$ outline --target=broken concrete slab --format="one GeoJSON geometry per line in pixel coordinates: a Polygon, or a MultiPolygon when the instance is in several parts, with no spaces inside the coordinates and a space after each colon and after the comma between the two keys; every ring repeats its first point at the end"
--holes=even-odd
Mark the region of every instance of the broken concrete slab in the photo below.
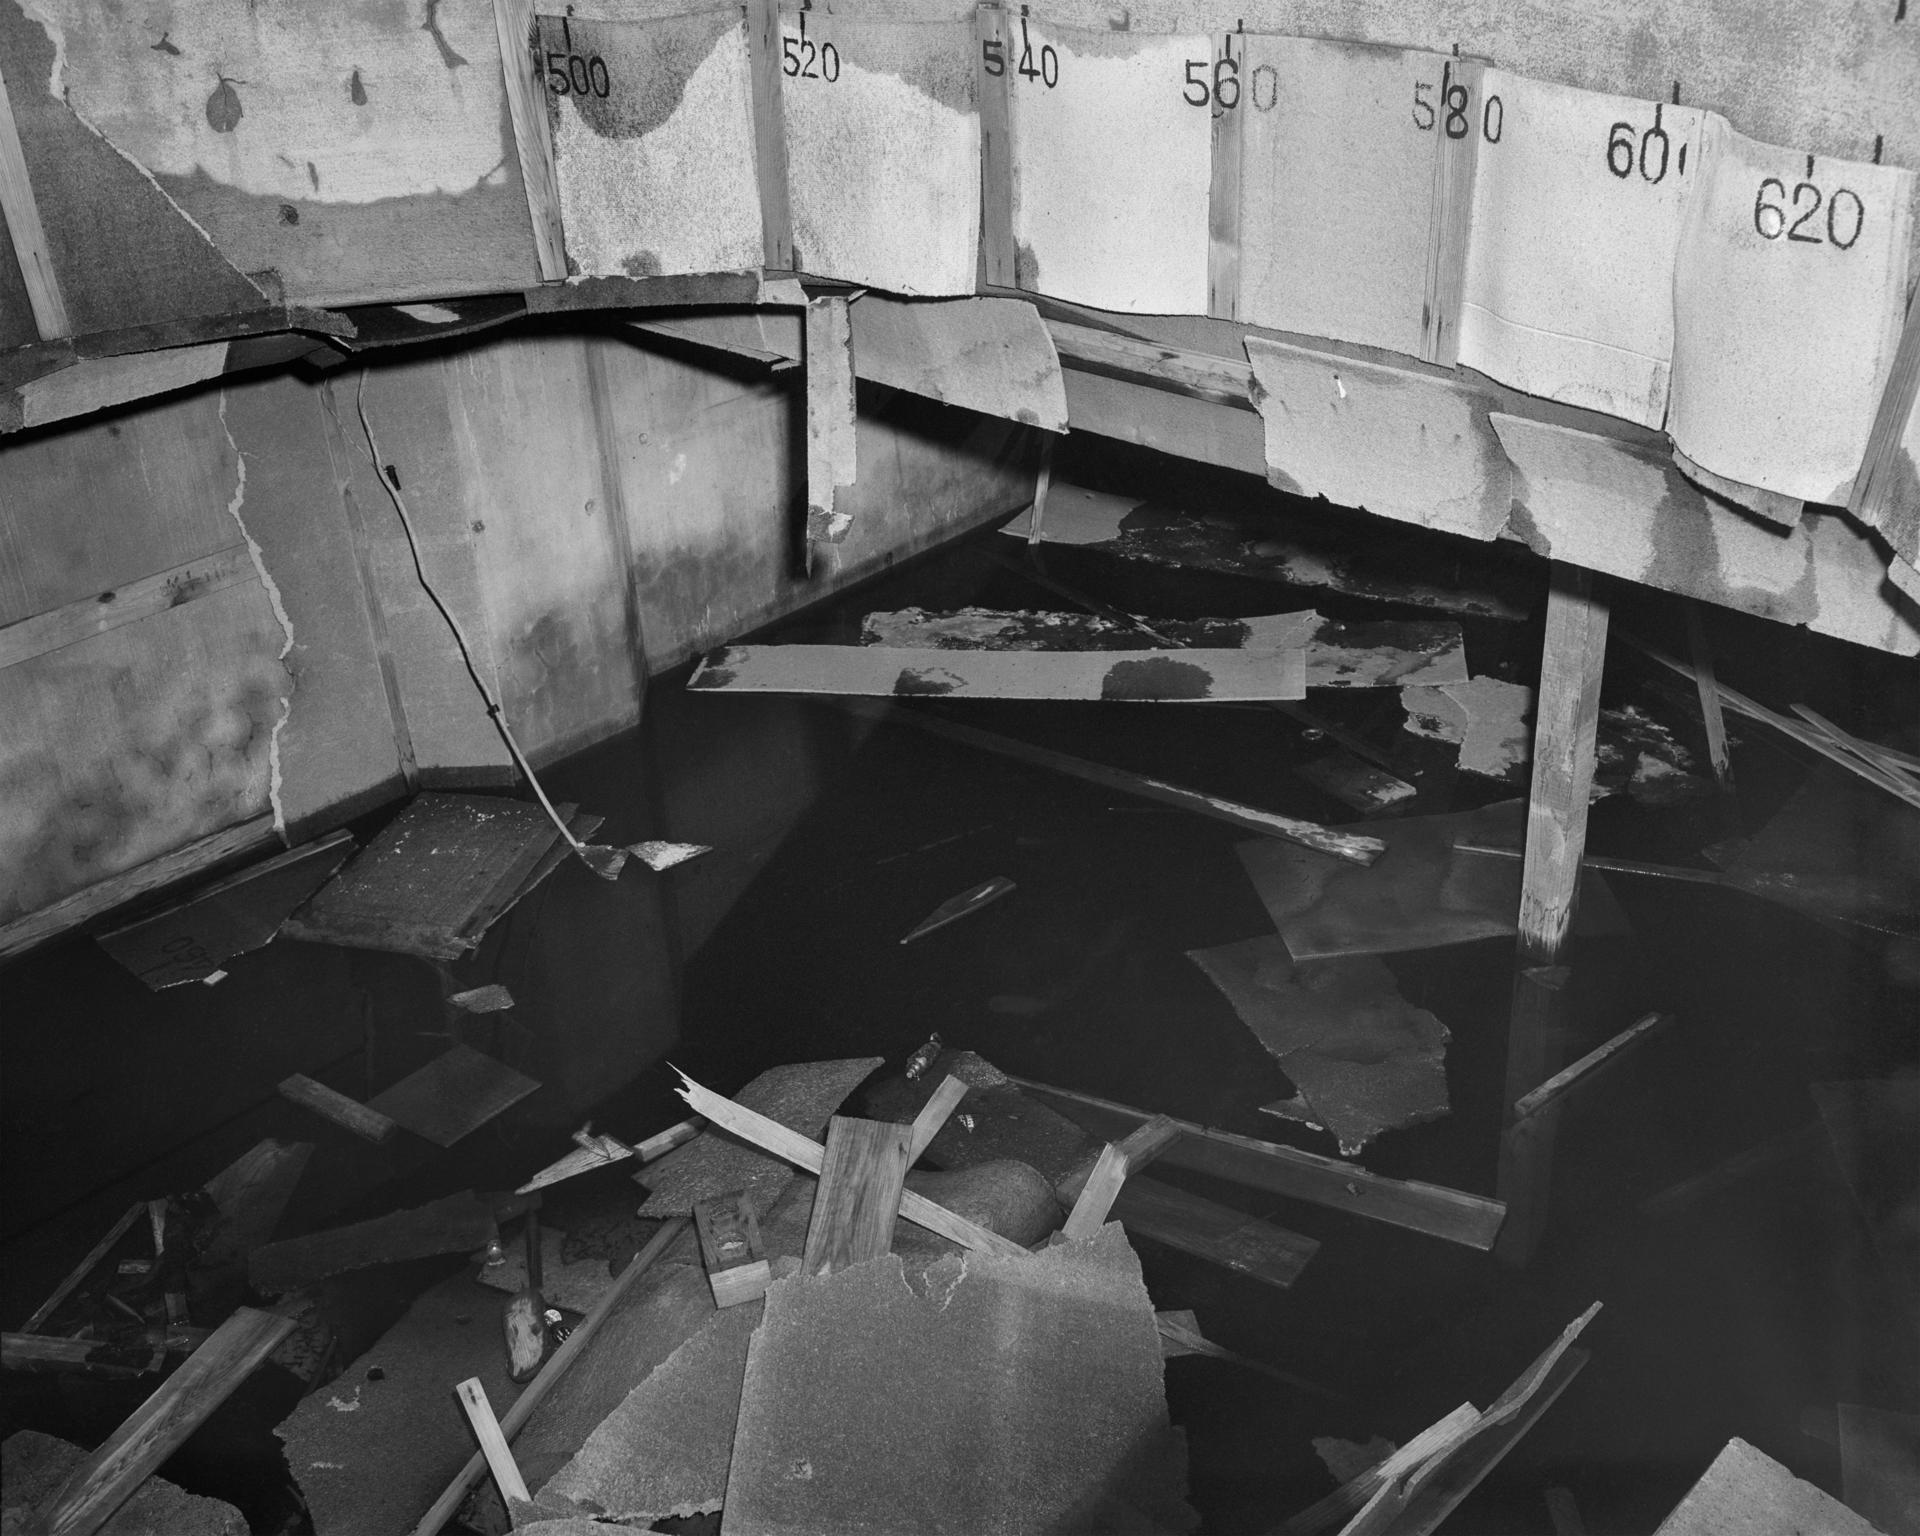
{"type": "MultiPolygon", "coordinates": [[[[1525,814],[1524,802],[1509,801],[1470,812],[1379,822],[1373,828],[1388,850],[1371,868],[1362,868],[1305,848],[1264,838],[1235,845],[1242,863],[1295,961],[1339,955],[1407,951],[1515,934],[1519,907],[1521,862],[1455,852],[1455,842],[1499,844],[1510,840],[1525,814]]],[[[1574,933],[1581,937],[1631,931],[1605,881],[1590,869],[1582,874],[1574,933]]]]}
{"type": "MultiPolygon", "coordinates": [[[[648,1218],[691,1213],[693,1200],[745,1188],[758,1213],[763,1215],[794,1172],[789,1164],[717,1128],[708,1127],[687,1143],[647,1166],[634,1176],[652,1192],[639,1211],[648,1218]]],[[[731,1097],[735,1102],[810,1138],[819,1138],[831,1116],[859,1084],[882,1064],[883,1058],[871,1057],[784,1065],[764,1072],[731,1097]]]]}
{"type": "MultiPolygon", "coordinates": [[[[111,1517],[97,1527],[98,1536],[247,1536],[250,1526],[240,1510],[221,1500],[191,1494],[159,1476],[149,1476],[111,1517]]],[[[18,1430],[0,1443],[0,1529],[4,1536],[28,1536],[36,1529],[34,1507],[61,1487],[89,1453],[68,1441],[30,1430],[18,1430]]]]}
{"type": "Polygon", "coordinates": [[[884,1529],[971,1536],[979,1531],[1023,1529],[1191,1529],[1196,1519],[1184,1501],[1182,1455],[1167,1419],[1158,1332],[1137,1261],[1118,1228],[1110,1225],[1093,1238],[1014,1260],[971,1254],[942,1259],[926,1272],[924,1292],[909,1286],[900,1258],[891,1255],[826,1276],[776,1282],[752,1340],[725,1503],[729,1536],[798,1535],[884,1529]]]}
{"type": "Polygon", "coordinates": [[[336,1380],[303,1400],[277,1431],[313,1516],[316,1536],[404,1536],[473,1454],[472,1433],[451,1388],[464,1377],[479,1376],[495,1410],[504,1413],[522,1389],[509,1380],[500,1330],[501,1297],[462,1273],[428,1290],[378,1342],[349,1365],[336,1380]]]}

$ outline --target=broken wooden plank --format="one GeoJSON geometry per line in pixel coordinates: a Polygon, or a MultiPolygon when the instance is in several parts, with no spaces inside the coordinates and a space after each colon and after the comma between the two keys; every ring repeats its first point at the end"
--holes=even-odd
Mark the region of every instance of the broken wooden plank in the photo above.
{"type": "Polygon", "coordinates": [[[36,1515],[51,1536],[84,1536],[98,1529],[207,1417],[211,1415],[294,1327],[294,1319],[242,1306],[226,1321],[41,1505],[36,1515]]]}
{"type": "MultiPolygon", "coordinates": [[[[1491,1248],[1505,1212],[1501,1202],[1417,1181],[1388,1179],[1351,1163],[1174,1119],[1183,1134],[1161,1154],[1164,1162],[1252,1187],[1349,1212],[1482,1249],[1491,1248]]],[[[1136,1126],[1153,1118],[1153,1112],[1008,1074],[1010,1081],[1060,1105],[1068,1114],[1097,1133],[1136,1126]]]]}
{"type": "Polygon", "coordinates": [[[1480,1411],[1470,1402],[1460,1405],[1381,1461],[1284,1523],[1277,1536],[1318,1536],[1350,1521],[1385,1485],[1415,1470],[1459,1440],[1479,1421],[1480,1411]]]}
{"type": "Polygon", "coordinates": [[[275,938],[283,921],[336,871],[354,849],[353,839],[344,829],[304,847],[284,852],[219,882],[154,915],[95,936],[97,944],[153,990],[207,979],[227,960],[262,947],[275,938]]]}
{"type": "Polygon", "coordinates": [[[1469,1428],[1411,1470],[1385,1482],[1343,1531],[1341,1536],[1430,1536],[1551,1406],[1588,1361],[1588,1353],[1572,1345],[1601,1307],[1597,1301],[1575,1320],[1469,1428]]]}
{"type": "Polygon", "coordinates": [[[1380,839],[1272,813],[1124,770],[1107,766],[916,711],[898,710],[882,713],[878,708],[851,701],[837,701],[839,707],[864,718],[908,725],[925,732],[1124,793],[1166,803],[1250,830],[1291,841],[1360,865],[1370,865],[1386,848],[1380,839]]]}
{"type": "Polygon", "coordinates": [[[388,1117],[302,1074],[293,1074],[277,1086],[281,1096],[314,1112],[371,1142],[382,1143],[398,1131],[398,1124],[388,1117]]]}
{"type": "Polygon", "coordinates": [[[541,280],[560,283],[568,274],[562,214],[543,74],[535,55],[538,33],[533,0],[493,0],[493,10],[507,103],[541,280]]]}
{"type": "Polygon", "coordinates": [[[1105,1145],[1088,1174],[1074,1174],[1061,1187],[1062,1198],[1071,1200],[1072,1207],[1062,1232],[1067,1238],[1077,1240],[1089,1237],[1103,1225],[1130,1175],[1148,1164],[1180,1134],[1179,1127],[1165,1116],[1156,1116],[1129,1134],[1123,1141],[1105,1145]]]}
{"type": "Polygon", "coordinates": [[[856,476],[855,380],[848,298],[831,293],[810,299],[805,312],[805,388],[807,535],[809,540],[840,544],[852,528],[852,514],[836,506],[837,490],[854,484],[856,476]]]}
{"type": "Polygon", "coordinates": [[[375,1096],[367,1107],[439,1146],[448,1148],[542,1086],[537,1081],[461,1043],[375,1096]]]}
{"type": "Polygon", "coordinates": [[[73,329],[46,236],[5,80],[0,78],[0,222],[6,226],[39,338],[47,342],[70,335],[73,329]]]}
{"type": "Polygon", "coordinates": [[[355,1224],[270,1244],[254,1250],[248,1260],[249,1279],[258,1290],[271,1294],[287,1294],[332,1275],[377,1265],[439,1254],[477,1250],[498,1234],[493,1210],[469,1190],[428,1204],[355,1224]]]}
{"type": "Polygon", "coordinates": [[[726,1195],[708,1197],[694,1202],[693,1215],[701,1254],[716,1307],[725,1308],[756,1299],[764,1295],[772,1276],[756,1213],[742,1190],[726,1195]]]}
{"type": "Polygon", "coordinates": [[[942,1081],[912,1123],[909,1147],[909,1162],[917,1162],[968,1090],[967,1084],[949,1073],[942,1081]]]}
{"type": "Polygon", "coordinates": [[[894,1222],[900,1208],[905,1174],[911,1162],[912,1127],[835,1115],[830,1123],[801,1273],[822,1276],[889,1252],[894,1222]]]}
{"type": "Polygon", "coordinates": [[[1109,1216],[1138,1237],[1161,1243],[1270,1285],[1285,1289],[1297,1279],[1320,1248],[1319,1242],[1234,1208],[1150,1178],[1129,1178],[1117,1191],[1109,1216]]]}
{"type": "Polygon", "coordinates": [[[1305,696],[1305,651],[1184,650],[1175,658],[1163,650],[1079,652],[942,650],[937,656],[922,648],[793,644],[723,647],[710,655],[687,683],[689,690],[814,694],[878,697],[933,697],[1174,703],[1297,700],[1305,696]]]}
{"type": "Polygon", "coordinates": [[[1557,1098],[1577,1081],[1587,1078],[1630,1046],[1672,1021],[1672,1015],[1652,1012],[1557,1073],[1514,1102],[1515,1119],[1525,1118],[1557,1098]]]}
{"type": "MultiPolygon", "coordinates": [[[[493,922],[525,893],[527,878],[560,836],[557,828],[540,807],[498,797],[436,793],[421,794],[363,848],[316,897],[286,923],[283,932],[308,941],[410,953],[437,959],[456,959],[475,947],[493,922]]],[[[562,805],[563,818],[576,808],[562,805]]]]}
{"type": "Polygon", "coordinates": [[[1876,1527],[1819,1489],[1793,1476],[1787,1469],[1736,1437],[1729,1442],[1686,1496],[1659,1527],[1654,1536],[1795,1536],[1816,1532],[1823,1536],[1879,1536],[1876,1527]]]}
{"type": "Polygon", "coordinates": [[[483,1456],[510,1511],[515,1502],[526,1503],[531,1501],[531,1495],[514,1459],[479,1379],[475,1377],[461,1381],[454,1391],[471,1424],[483,1456]]]}
{"type": "Polygon", "coordinates": [[[0,626],[0,669],[43,656],[130,622],[146,619],[239,583],[259,580],[247,545],[238,543],[128,583],[0,626]]]}
{"type": "Polygon", "coordinates": [[[7,1332],[0,1335],[0,1369],[31,1372],[74,1372],[111,1379],[128,1379],[158,1370],[165,1361],[165,1347],[142,1343],[128,1348],[97,1339],[71,1338],[28,1332],[7,1332]]]}
{"type": "MultiPolygon", "coordinates": [[[[510,1442],[587,1346],[628,1291],[685,1232],[687,1217],[670,1218],[620,1273],[592,1311],[579,1324],[510,1407],[501,1424],[502,1435],[510,1442]]],[[[487,1466],[484,1456],[477,1452],[413,1528],[412,1536],[434,1536],[450,1519],[487,1466]]]]}
{"type": "Polygon", "coordinates": [[[270,1138],[260,1142],[205,1184],[204,1189],[219,1211],[220,1220],[206,1239],[201,1255],[210,1264],[243,1262],[247,1254],[269,1242],[315,1149],[313,1142],[284,1143],[270,1138]]]}
{"type": "Polygon", "coordinates": [[[1004,877],[996,876],[944,902],[899,941],[902,946],[979,910],[1013,891],[1016,887],[1012,881],[1004,877]]]}
{"type": "MultiPolygon", "coordinates": [[[[681,1096],[708,1120],[816,1175],[822,1170],[826,1150],[821,1145],[774,1121],[704,1088],[682,1073],[681,1096]]],[[[911,1191],[903,1191],[898,1214],[965,1247],[990,1254],[1025,1256],[1026,1250],[988,1230],[949,1212],[911,1191]]]]}
{"type": "Polygon", "coordinates": [[[32,1333],[38,1330],[145,1213],[145,1202],[136,1202],[113,1224],[22,1326],[22,1332],[32,1333]]]}

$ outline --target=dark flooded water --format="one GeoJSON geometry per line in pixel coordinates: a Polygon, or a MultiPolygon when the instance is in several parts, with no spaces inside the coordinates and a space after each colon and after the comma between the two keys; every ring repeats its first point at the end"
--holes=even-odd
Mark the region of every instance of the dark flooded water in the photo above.
{"type": "MultiPolygon", "coordinates": [[[[1560,1124],[1547,1237],[1526,1268],[1434,1238],[1167,1169],[1155,1173],[1321,1242],[1302,1279],[1284,1292],[1142,1241],[1138,1246],[1157,1307],[1193,1309],[1209,1338],[1339,1393],[1313,1397],[1223,1361],[1183,1357],[1166,1369],[1172,1415],[1190,1436],[1192,1500],[1211,1532],[1260,1532],[1332,1489],[1313,1437],[1407,1439],[1465,1400],[1484,1408],[1585,1306],[1601,1300],[1586,1371],[1444,1528],[1490,1535],[1548,1530],[1547,1487],[1570,1489],[1591,1532],[1650,1532],[1732,1435],[1837,1493],[1836,1402],[1920,1411],[1920,1342],[1906,1213],[1869,1228],[1821,1131],[1810,1084],[1920,1071],[1913,948],[1732,892],[1621,876],[1612,887],[1635,932],[1573,947],[1575,1055],[1657,1008],[1678,1021],[1569,1100],[1560,1124]],[[1643,1202],[1747,1149],[1774,1142],[1743,1176],[1664,1216],[1643,1202]]],[[[683,673],[655,685],[643,730],[544,774],[550,791],[610,817],[609,841],[664,835],[717,845],[708,860],[660,878],[635,867],[613,888],[569,866],[515,911],[453,979],[506,982],[520,1006],[461,1026],[460,1037],[542,1079],[542,1092],[451,1151],[324,1141],[285,1230],[378,1213],[459,1188],[507,1188],[559,1153],[579,1120],[633,1139],[681,1118],[666,1062],[725,1092],[775,1063],[871,1053],[896,1065],[933,1032],[1010,1072],[1327,1154],[1331,1138],[1259,1111],[1291,1091],[1284,1074],[1185,953],[1273,932],[1233,850],[1239,830],[816,703],[682,693],[683,673]],[[898,938],[947,897],[996,875],[1015,893],[910,946],[898,938]]],[[[281,942],[233,962],[222,986],[151,997],[83,940],[57,945],[7,972],[7,1319],[16,1324],[132,1197],[197,1183],[261,1135],[315,1137],[315,1123],[270,1095],[279,1076],[305,1070],[347,1089],[381,1085],[446,1048],[441,980],[426,962],[281,942]]],[[[1326,747],[1273,711],[1137,705],[918,705],[983,728],[1310,819],[1353,816],[1289,771],[1326,747]]],[[[1385,957],[1403,994],[1449,1027],[1447,1117],[1379,1136],[1361,1159],[1373,1171],[1489,1195],[1495,1191],[1513,944],[1503,939],[1385,957]]],[[[1729,679],[1774,702],[1803,698],[1885,740],[1913,714],[1911,674],[1758,622],[1714,615],[1729,679]]],[[[1735,724],[1740,798],[1654,807],[1617,794],[1594,807],[1590,849],[1638,859],[1696,862],[1699,848],[1764,824],[1809,775],[1757,726],[1735,724]]],[[[1420,616],[1336,594],[1120,565],[1056,550],[1046,570],[1123,608],[1171,618],[1315,608],[1341,619],[1420,616]]],[[[263,1372],[172,1471],[189,1486],[241,1500],[260,1530],[294,1518],[268,1425],[291,1408],[298,1385],[263,1372]]],[[[1018,544],[988,533],[781,630],[780,638],[853,638],[861,612],[909,605],[1060,606],[986,553],[1018,544]]],[[[1525,793],[1453,770],[1451,750],[1403,734],[1393,689],[1310,703],[1388,752],[1426,815],[1525,793]]],[[[4,1429],[35,1426],[91,1443],[132,1406],[125,1389],[7,1376],[4,1429]]],[[[337,1298],[340,1359],[352,1360],[451,1259],[365,1276],[337,1298]]],[[[1538,613],[1530,623],[1467,622],[1471,670],[1531,682],[1538,668],[1538,613]]],[[[1695,719],[1616,646],[1605,700],[1648,706],[1697,751],[1695,719]]],[[[1677,604],[1639,592],[1621,597],[1614,623],[1683,648],[1677,604]]],[[[1143,470],[1117,452],[1074,473],[1134,482],[1143,470]]],[[[1544,568],[1516,561],[1504,578],[1542,601],[1544,568]]]]}

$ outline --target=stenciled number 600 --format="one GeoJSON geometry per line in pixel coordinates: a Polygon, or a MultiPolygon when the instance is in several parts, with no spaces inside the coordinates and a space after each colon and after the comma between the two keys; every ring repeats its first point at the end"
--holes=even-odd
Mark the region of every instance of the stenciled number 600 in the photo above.
{"type": "Polygon", "coordinates": [[[1780,178],[1766,177],[1759,183],[1752,217],[1757,234],[1768,241],[1777,240],[1784,236],[1789,242],[1817,244],[1828,243],[1845,252],[1857,242],[1864,223],[1864,203],[1852,189],[1841,187],[1828,196],[1810,182],[1803,181],[1794,186],[1790,201],[1785,183],[1780,178]],[[1818,229],[1803,230],[1819,213],[1824,203],[1826,209],[1824,241],[1818,229]],[[1851,214],[1841,212],[1843,198],[1851,204],[1851,214]],[[1798,215],[1789,226],[1787,219],[1789,210],[1798,215]],[[1803,209],[1803,196],[1812,200],[1803,209]]]}

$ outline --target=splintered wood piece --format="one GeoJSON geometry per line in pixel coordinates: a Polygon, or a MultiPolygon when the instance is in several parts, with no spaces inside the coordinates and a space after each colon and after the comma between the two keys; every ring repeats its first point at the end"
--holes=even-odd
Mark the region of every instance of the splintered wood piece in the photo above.
{"type": "Polygon", "coordinates": [[[374,1097],[369,1107],[416,1134],[443,1147],[450,1147],[540,1087],[539,1082],[461,1043],[374,1097]]]}
{"type": "MultiPolygon", "coordinates": [[[[820,1144],[699,1085],[682,1073],[681,1097],[709,1121],[807,1171],[820,1174],[826,1151],[820,1144]]],[[[901,1195],[898,1214],[966,1248],[1006,1257],[1027,1256],[1025,1248],[907,1189],[901,1195]]]]}
{"type": "Polygon", "coordinates": [[[295,1319],[242,1306],[204,1342],[105,1442],[82,1462],[36,1512],[37,1525],[51,1536],[87,1536],[99,1529],[148,1477],[208,1418],[295,1327],[295,1319]]]}
{"type": "Polygon", "coordinates": [[[27,1320],[20,1331],[31,1334],[40,1328],[145,1212],[145,1204],[136,1202],[115,1222],[46,1300],[27,1320]]]}
{"type": "Polygon", "coordinates": [[[842,294],[812,298],[805,313],[806,429],[807,452],[807,533],[809,540],[840,543],[852,527],[852,514],[836,506],[836,490],[854,484],[856,468],[855,376],[848,300],[842,294]]]}
{"type": "Polygon", "coordinates": [[[397,1121],[302,1074],[294,1074],[277,1085],[281,1096],[314,1112],[371,1142],[380,1143],[389,1139],[398,1129],[397,1121]]]}
{"type": "Polygon", "coordinates": [[[900,1210],[905,1174],[911,1163],[912,1126],[835,1115],[830,1122],[818,1190],[815,1196],[803,1260],[803,1274],[826,1275],[890,1252],[894,1222],[900,1210]]]}
{"type": "Polygon", "coordinates": [[[1671,1020],[1671,1015],[1652,1012],[1551,1077],[1514,1103],[1515,1118],[1525,1118],[1558,1097],[1577,1081],[1587,1077],[1639,1040],[1644,1038],[1671,1020]]]}
{"type": "Polygon", "coordinates": [[[637,1143],[634,1148],[634,1153],[642,1163],[655,1159],[693,1139],[705,1126],[706,1122],[701,1116],[693,1116],[637,1143]]]}
{"type": "Polygon", "coordinates": [[[481,1381],[475,1376],[460,1382],[456,1388],[456,1394],[472,1426],[490,1471],[509,1510],[515,1502],[531,1502],[531,1495],[493,1412],[481,1381]]]}
{"type": "Polygon", "coordinates": [[[967,1091],[967,1085],[950,1073],[938,1086],[912,1122],[909,1149],[909,1163],[916,1162],[943,1126],[967,1091]]]}
{"type": "Polygon", "coordinates": [[[694,1201],[693,1214],[701,1252],[717,1307],[724,1308],[753,1300],[765,1294],[771,1275],[755,1212],[744,1190],[694,1201]]]}
{"type": "Polygon", "coordinates": [[[1066,1237],[1077,1240],[1091,1236],[1105,1221],[1130,1174],[1152,1161],[1181,1133],[1178,1125],[1166,1116],[1155,1116],[1119,1143],[1110,1143],[1102,1150],[1088,1175],[1074,1175],[1062,1184],[1060,1193],[1074,1202],[1063,1230],[1066,1237]]]}
{"type": "Polygon", "coordinates": [[[1459,1440],[1479,1421],[1480,1411],[1470,1402],[1462,1404],[1375,1466],[1357,1475],[1333,1492],[1287,1521],[1280,1529],[1281,1536],[1320,1536],[1351,1519],[1388,1483],[1411,1472],[1459,1440]]]}
{"type": "Polygon", "coordinates": [[[1685,603],[1690,647],[1703,726],[1708,745],[1710,762],[1715,781],[1723,793],[1733,789],[1731,761],[1720,694],[1716,683],[1712,651],[1697,604],[1687,599],[1685,603]]]}
{"type": "MultiPolygon", "coordinates": [[[[1416,1181],[1395,1180],[1371,1173],[1357,1164],[1174,1119],[1181,1136],[1161,1153],[1167,1163],[1258,1189],[1358,1214],[1484,1250],[1491,1247],[1504,1216],[1504,1206],[1498,1201],[1416,1181]]],[[[1045,1097],[1098,1135],[1133,1129],[1155,1117],[1150,1111],[1008,1074],[1009,1082],[1045,1097]]]]}
{"type": "Polygon", "coordinates": [[[1016,889],[1014,882],[1004,877],[996,876],[944,902],[899,941],[903,946],[983,908],[1016,889]]]}

